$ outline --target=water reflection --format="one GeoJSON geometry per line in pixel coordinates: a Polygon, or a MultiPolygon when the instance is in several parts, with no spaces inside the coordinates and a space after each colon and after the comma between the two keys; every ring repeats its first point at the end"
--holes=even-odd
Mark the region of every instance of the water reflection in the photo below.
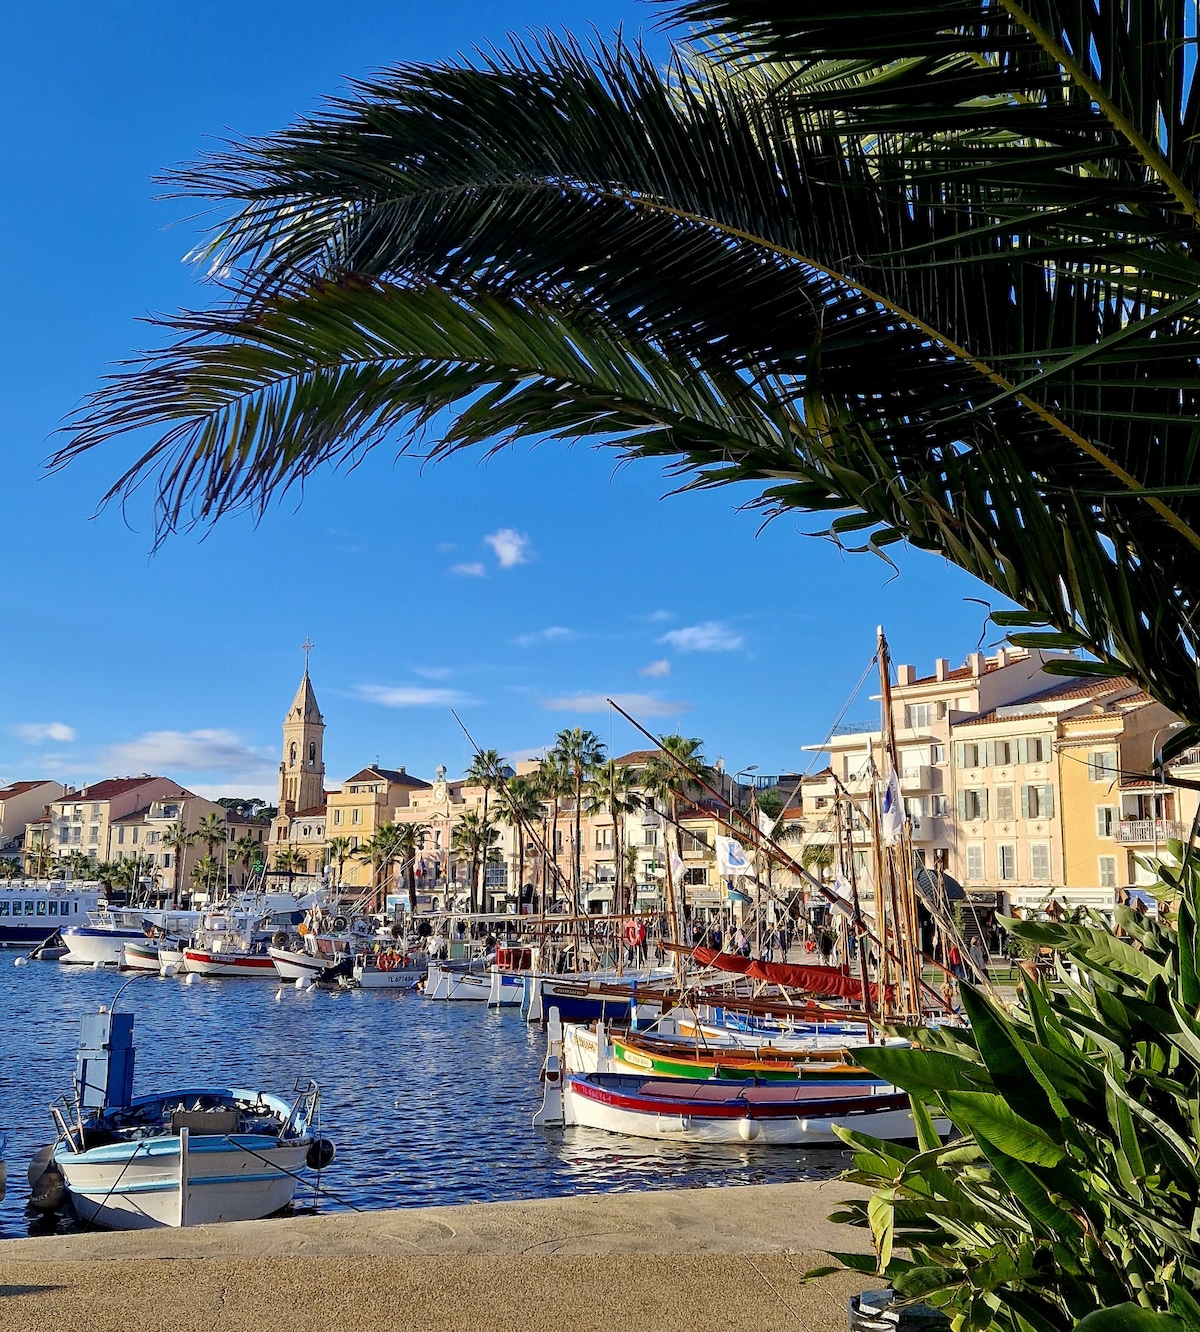
{"type": "MultiPolygon", "coordinates": [[[[633,1140],[581,1128],[535,1134],[529,1121],[541,1098],[538,1078],[545,1037],[514,1014],[385,993],[298,994],[260,981],[195,980],[192,985],[148,976],[131,984],[119,1006],[135,1011],[136,1089],[142,1093],[181,1082],[287,1090],[300,1078],[314,1077],[322,1086],[324,1131],[338,1144],[338,1159],[321,1181],[337,1196],[320,1199],[319,1210],[405,1206],[613,1191],[782,1181],[834,1174],[844,1166],[844,1154],[744,1145],[720,1147],[633,1140]]],[[[0,1126],[9,1130],[9,1192],[0,1206],[0,1238],[45,1232],[70,1224],[25,1214],[25,1168],[34,1151],[52,1137],[47,1107],[70,1087],[79,1016],[112,999],[122,981],[115,974],[42,963],[14,969],[11,952],[0,956],[0,1126]]],[[[316,1199],[305,1189],[296,1204],[309,1209],[316,1199]]]]}

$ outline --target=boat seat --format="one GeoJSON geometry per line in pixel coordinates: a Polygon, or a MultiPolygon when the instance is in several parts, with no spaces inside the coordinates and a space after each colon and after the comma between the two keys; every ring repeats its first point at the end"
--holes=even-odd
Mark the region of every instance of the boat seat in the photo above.
{"type": "Polygon", "coordinates": [[[190,1133],[202,1135],[223,1135],[236,1133],[239,1129],[239,1115],[237,1110],[214,1110],[175,1111],[171,1118],[171,1132],[178,1134],[182,1128],[187,1128],[190,1133]]]}
{"type": "Polygon", "coordinates": [[[799,1086],[786,1085],[749,1087],[744,1090],[743,1097],[748,1104],[758,1104],[843,1099],[868,1095],[875,1089],[871,1086],[835,1085],[812,1083],[799,1086]]]}

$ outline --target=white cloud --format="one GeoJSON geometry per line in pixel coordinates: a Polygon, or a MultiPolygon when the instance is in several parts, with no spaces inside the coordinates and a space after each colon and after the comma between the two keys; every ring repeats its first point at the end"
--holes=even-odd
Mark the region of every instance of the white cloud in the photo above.
{"type": "Polygon", "coordinates": [[[636,716],[655,717],[675,716],[690,709],[692,705],[686,702],[660,699],[646,694],[612,694],[594,693],[543,699],[542,706],[548,710],[583,713],[601,713],[607,711],[609,699],[636,716]]]}
{"type": "Polygon", "coordinates": [[[55,721],[44,723],[19,723],[8,727],[9,732],[31,746],[50,740],[61,743],[66,743],[76,740],[77,733],[74,728],[61,722],[55,721]]]}
{"type": "Polygon", "coordinates": [[[665,678],[671,674],[671,662],[666,659],[660,659],[649,663],[638,672],[643,676],[657,678],[665,678]]]}
{"type": "Polygon", "coordinates": [[[512,640],[513,644],[523,648],[527,648],[542,643],[568,640],[574,638],[574,633],[571,629],[561,626],[550,626],[542,630],[526,633],[518,636],[512,640]]]}
{"type": "Polygon", "coordinates": [[[390,708],[425,707],[447,707],[469,703],[473,701],[469,696],[457,690],[417,686],[389,686],[364,684],[357,687],[356,695],[365,701],[390,708]]]}
{"type": "Polygon", "coordinates": [[[148,732],[132,741],[110,745],[101,756],[102,766],[112,772],[133,773],[145,771],[158,775],[170,775],[170,769],[248,775],[270,773],[270,762],[265,755],[248,745],[232,731],[213,728],[185,732],[170,730],[148,732]]]}
{"type": "Polygon", "coordinates": [[[453,575],[471,577],[486,577],[486,567],[480,562],[467,562],[453,565],[449,572],[453,575]]]}
{"type": "Polygon", "coordinates": [[[447,667],[412,667],[413,673],[423,679],[440,680],[444,680],[450,677],[453,673],[451,668],[447,667]]]}
{"type": "Polygon", "coordinates": [[[519,532],[513,528],[503,528],[483,538],[486,544],[491,547],[501,568],[508,569],[528,562],[532,552],[532,543],[528,535],[519,532]]]}
{"type": "Polygon", "coordinates": [[[735,650],[743,646],[744,638],[726,625],[715,621],[709,621],[667,632],[657,641],[669,644],[679,651],[719,652],[735,650]]]}

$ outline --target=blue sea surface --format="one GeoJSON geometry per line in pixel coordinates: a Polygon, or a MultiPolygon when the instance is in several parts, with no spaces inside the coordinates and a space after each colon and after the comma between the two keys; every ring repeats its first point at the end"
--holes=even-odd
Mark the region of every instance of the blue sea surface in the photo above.
{"type": "MultiPolygon", "coordinates": [[[[323,1132],[337,1144],[337,1161],[322,1176],[323,1197],[301,1187],[295,1207],[323,1211],[488,1201],[601,1192],[785,1181],[828,1176],[846,1167],[845,1153],[757,1146],[717,1147],[629,1139],[590,1130],[535,1131],[530,1120],[542,1097],[538,1076],[545,1049],[544,1032],[523,1022],[517,1010],[488,1011],[481,1004],[429,1001],[416,994],[369,992],[301,993],[260,980],[181,980],[139,975],[124,991],[117,1008],[135,1013],[135,1095],[187,1085],[238,1086],[287,1094],[299,1079],[314,1078],[322,1088],[323,1132]]],[[[42,961],[14,968],[15,951],[0,951],[0,1128],[8,1133],[9,1192],[0,1205],[0,1239],[72,1228],[71,1218],[48,1218],[27,1209],[26,1167],[36,1149],[54,1138],[48,1107],[71,1089],[80,1017],[113,1000],[127,976],[42,961]]]]}

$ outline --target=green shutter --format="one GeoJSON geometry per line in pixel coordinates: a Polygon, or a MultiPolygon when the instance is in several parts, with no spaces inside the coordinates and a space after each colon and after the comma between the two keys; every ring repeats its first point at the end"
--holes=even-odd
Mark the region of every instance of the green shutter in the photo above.
{"type": "Polygon", "coordinates": [[[1030,794],[1031,788],[1024,784],[1021,788],[1021,819],[1028,819],[1030,816],[1030,794]]]}
{"type": "Polygon", "coordinates": [[[1049,785],[1044,785],[1041,789],[1041,817],[1050,818],[1054,817],[1054,796],[1053,787],[1049,785]]]}

